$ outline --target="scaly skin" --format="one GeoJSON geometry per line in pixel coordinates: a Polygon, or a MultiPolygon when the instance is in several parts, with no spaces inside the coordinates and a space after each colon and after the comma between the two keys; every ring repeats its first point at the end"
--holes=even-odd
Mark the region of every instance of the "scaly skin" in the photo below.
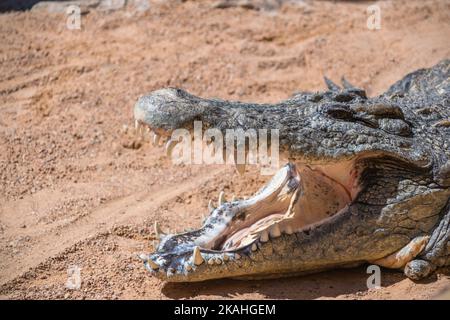
{"type": "MultiPolygon", "coordinates": [[[[423,246],[399,264],[407,276],[416,279],[428,276],[437,268],[450,265],[450,61],[446,59],[432,68],[419,70],[408,75],[393,85],[386,93],[374,98],[367,98],[364,91],[343,81],[344,89],[327,80],[329,91],[317,93],[301,92],[289,99],[276,104],[254,104],[199,98],[179,89],[162,89],[140,98],[134,110],[136,120],[161,134],[169,135],[172,130],[180,128],[192,128],[193,121],[201,120],[205,127],[215,127],[225,133],[225,129],[279,129],[281,150],[292,164],[321,165],[333,164],[352,160],[359,175],[359,192],[345,209],[320,224],[272,237],[267,241],[256,240],[249,245],[229,251],[203,247],[209,238],[209,232],[234,224],[239,215],[246,214],[246,201],[236,201],[225,203],[212,211],[201,228],[191,232],[163,236],[155,253],[142,257],[148,270],[158,278],[169,281],[201,281],[210,279],[232,277],[251,279],[273,277],[314,272],[338,267],[372,262],[386,265],[383,259],[399,251],[415,239],[426,239],[423,246]]],[[[289,177],[293,166],[283,168],[289,177]]]]}

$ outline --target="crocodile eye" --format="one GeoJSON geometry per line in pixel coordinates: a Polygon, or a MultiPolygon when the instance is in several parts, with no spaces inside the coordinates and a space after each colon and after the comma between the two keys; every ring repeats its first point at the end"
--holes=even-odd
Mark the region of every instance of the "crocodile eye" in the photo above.
{"type": "Polygon", "coordinates": [[[412,132],[412,131],[408,123],[400,119],[390,119],[386,118],[384,119],[379,119],[379,128],[389,133],[401,136],[408,137],[406,136],[411,136],[412,132]]]}
{"type": "Polygon", "coordinates": [[[386,104],[375,104],[377,105],[372,105],[368,107],[365,111],[369,114],[370,114],[378,118],[403,119],[402,120],[404,119],[404,115],[402,110],[398,106],[386,104]]]}

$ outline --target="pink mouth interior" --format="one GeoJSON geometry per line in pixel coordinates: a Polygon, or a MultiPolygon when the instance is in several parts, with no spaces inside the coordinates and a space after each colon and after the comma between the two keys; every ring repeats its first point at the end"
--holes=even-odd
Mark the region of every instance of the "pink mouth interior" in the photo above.
{"type": "Polygon", "coordinates": [[[279,183],[280,177],[276,182],[271,181],[264,189],[268,195],[259,200],[257,196],[247,200],[248,204],[245,208],[245,219],[231,223],[225,232],[226,238],[220,246],[220,250],[235,250],[243,246],[250,244],[260,237],[265,238],[264,233],[276,237],[283,233],[289,234],[316,224],[322,223],[340,212],[350,204],[359,190],[357,183],[358,174],[351,160],[331,165],[315,166],[295,166],[289,177],[285,176],[282,184],[279,183]]]}

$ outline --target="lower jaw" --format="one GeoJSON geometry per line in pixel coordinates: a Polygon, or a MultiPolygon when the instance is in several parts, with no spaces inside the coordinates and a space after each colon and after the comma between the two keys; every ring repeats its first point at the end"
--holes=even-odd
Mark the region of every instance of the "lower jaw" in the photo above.
{"type": "Polygon", "coordinates": [[[213,211],[200,230],[186,233],[166,236],[171,238],[171,244],[167,246],[167,241],[163,240],[158,249],[149,259],[158,263],[161,258],[169,263],[156,268],[147,263],[147,268],[156,277],[171,282],[187,282],[221,278],[268,278],[272,274],[292,275],[319,271],[346,264],[317,256],[317,243],[324,234],[315,232],[323,225],[331,225],[335,219],[345,212],[352,199],[353,189],[346,188],[343,184],[353,179],[326,175],[322,168],[288,164],[276,174],[269,184],[253,197],[247,200],[226,203],[213,211]],[[329,209],[328,201],[324,201],[323,194],[332,194],[332,198],[341,198],[340,202],[330,214],[316,208],[329,209]],[[197,265],[194,261],[195,246],[200,249],[203,261],[197,265]],[[328,185],[322,193],[315,189],[328,185]],[[245,237],[253,232],[256,236],[252,238],[245,237]],[[183,268],[186,263],[190,265],[189,270],[183,268]],[[234,239],[235,244],[227,246],[234,239]],[[237,235],[241,231],[245,236],[237,235]],[[310,237],[308,230],[312,230],[310,237]],[[171,269],[176,272],[167,271],[171,269]],[[215,263],[219,259],[220,263],[215,263]]]}
{"type": "Polygon", "coordinates": [[[295,235],[284,235],[268,243],[258,243],[256,251],[248,250],[244,248],[239,250],[241,257],[238,259],[232,259],[222,263],[221,265],[211,265],[207,263],[197,266],[191,271],[187,273],[177,273],[168,275],[165,271],[152,274],[161,280],[169,282],[198,282],[219,279],[228,278],[240,280],[255,280],[305,275],[338,268],[355,267],[366,262],[364,261],[339,261],[340,259],[327,258],[323,257],[309,244],[305,242],[306,248],[302,249],[303,243],[298,241],[295,235]],[[310,257],[313,253],[314,257],[310,257]]]}

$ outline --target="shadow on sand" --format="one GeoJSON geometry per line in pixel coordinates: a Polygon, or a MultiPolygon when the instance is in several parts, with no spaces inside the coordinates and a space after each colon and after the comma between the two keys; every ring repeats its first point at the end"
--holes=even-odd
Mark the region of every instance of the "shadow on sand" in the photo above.
{"type": "MultiPolygon", "coordinates": [[[[336,270],[304,276],[282,278],[278,279],[247,281],[227,279],[185,284],[181,283],[166,283],[162,289],[162,293],[168,297],[173,299],[194,298],[198,296],[215,298],[219,297],[228,298],[245,298],[246,295],[251,294],[253,298],[260,299],[301,299],[334,298],[349,294],[354,294],[367,291],[367,280],[370,275],[366,273],[366,267],[357,267],[359,268],[336,270]]],[[[392,285],[404,279],[403,273],[392,270],[382,269],[381,286],[386,287],[392,285]]],[[[435,281],[430,277],[429,279],[420,281],[420,283],[435,281]]]]}

